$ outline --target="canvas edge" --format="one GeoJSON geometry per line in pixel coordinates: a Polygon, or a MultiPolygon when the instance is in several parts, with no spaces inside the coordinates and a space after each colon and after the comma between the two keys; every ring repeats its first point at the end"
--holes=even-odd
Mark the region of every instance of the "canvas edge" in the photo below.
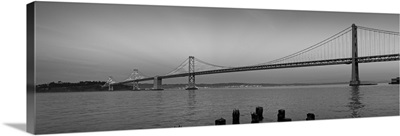
{"type": "Polygon", "coordinates": [[[223,6],[209,6],[203,5],[199,6],[193,5],[187,5],[167,4],[153,4],[133,3],[125,3],[113,2],[109,2],[91,1],[93,2],[87,1],[59,1],[45,0],[43,1],[35,1],[35,3],[54,3],[75,4],[79,4],[100,5],[107,5],[128,6],[140,6],[161,7],[165,7],[186,8],[196,8],[225,9],[233,9],[254,10],[264,10],[279,11],[283,11],[304,12],[321,12],[340,13],[344,13],[371,14],[381,14],[396,15],[400,13],[392,12],[374,12],[362,11],[342,10],[323,10],[303,9],[299,9],[271,8],[257,8],[253,7],[223,6]]]}
{"type": "MultiPolygon", "coordinates": [[[[35,21],[36,11],[35,13],[37,3],[58,3],[81,4],[93,4],[110,5],[133,6],[148,6],[173,7],[196,8],[207,8],[238,9],[262,10],[266,10],[287,11],[312,12],[321,12],[344,13],[358,13],[365,14],[363,13],[370,14],[389,14],[387,15],[393,14],[399,16],[399,23],[400,21],[400,13],[380,13],[368,12],[334,11],[329,11],[307,10],[302,10],[280,9],[273,9],[251,8],[224,7],[216,7],[194,6],[185,6],[163,5],[150,5],[134,4],[102,3],[97,3],[75,2],[63,2],[43,1],[37,2],[33,1],[35,2],[28,3],[26,8],[27,24],[26,33],[27,31],[27,51],[26,49],[27,55],[27,122],[26,131],[33,134],[38,134],[35,133],[36,117],[36,94],[35,96],[36,90],[36,68],[35,45],[35,21]]],[[[52,134],[67,134],[65,133],[49,133],[52,134]]],[[[98,131],[83,131],[86,132],[100,132],[98,131]]],[[[126,129],[129,130],[139,130],[137,129],[126,129]]],[[[333,120],[341,119],[342,118],[337,118],[333,120]]],[[[118,129],[114,130],[109,131],[118,131],[118,129]]],[[[379,117],[386,117],[384,116],[376,116],[379,117]]],[[[367,116],[362,118],[368,118],[367,116]]],[[[398,116],[397,114],[393,116],[398,116]]],[[[150,128],[146,130],[151,130],[150,128]]],[[[81,131],[77,133],[82,133],[81,131]]],[[[333,119],[329,119],[327,120],[331,120],[333,119]]],[[[168,127],[165,128],[169,129],[168,127]]],[[[66,133],[72,133],[68,132],[66,133]]],[[[400,27],[399,30],[400,32],[400,27]]],[[[204,126],[207,127],[209,126],[204,126]]],[[[73,133],[77,132],[72,132],[73,133]]]]}
{"type": "Polygon", "coordinates": [[[26,50],[27,58],[27,109],[26,128],[27,132],[34,134],[35,134],[36,114],[36,109],[35,82],[36,75],[35,60],[35,10],[36,2],[31,2],[26,5],[26,17],[27,24],[26,28],[27,32],[27,46],[26,50]]]}

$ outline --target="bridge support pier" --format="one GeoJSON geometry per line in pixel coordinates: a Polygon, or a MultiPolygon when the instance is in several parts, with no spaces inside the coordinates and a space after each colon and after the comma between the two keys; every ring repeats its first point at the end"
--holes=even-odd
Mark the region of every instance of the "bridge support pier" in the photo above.
{"type": "Polygon", "coordinates": [[[139,86],[139,82],[138,81],[134,81],[136,82],[133,82],[133,88],[131,88],[135,91],[140,90],[139,86]]]}
{"type": "Polygon", "coordinates": [[[113,91],[113,86],[111,85],[107,86],[110,87],[108,89],[109,91],[113,91]]]}
{"type": "Polygon", "coordinates": [[[157,76],[155,78],[154,76],[153,88],[150,90],[163,90],[162,87],[162,79],[157,76]]]}
{"type": "Polygon", "coordinates": [[[352,71],[351,80],[349,85],[352,86],[359,86],[360,84],[359,76],[358,59],[357,60],[358,55],[358,51],[357,46],[358,46],[357,39],[357,26],[354,24],[352,24],[352,53],[352,71]]]}
{"type": "Polygon", "coordinates": [[[194,74],[189,74],[188,88],[187,86],[186,90],[198,90],[198,89],[195,85],[195,78],[194,74]]]}
{"type": "Polygon", "coordinates": [[[195,86],[195,73],[194,75],[195,69],[195,65],[194,65],[195,63],[194,56],[189,56],[189,69],[188,84],[188,88],[187,86],[186,90],[195,90],[199,89],[195,86]]]}

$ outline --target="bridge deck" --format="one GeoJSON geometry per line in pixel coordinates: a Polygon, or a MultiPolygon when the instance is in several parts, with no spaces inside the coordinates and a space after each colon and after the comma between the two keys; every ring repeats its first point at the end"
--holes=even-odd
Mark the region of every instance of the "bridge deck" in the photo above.
{"type": "MultiPolygon", "coordinates": [[[[341,58],[337,59],[323,60],[311,61],[299,62],[289,63],[273,64],[261,65],[247,66],[230,68],[215,70],[204,71],[194,72],[195,75],[205,75],[210,74],[227,73],[232,72],[253,71],[257,70],[278,69],[285,68],[304,67],[317,66],[332,65],[347,64],[351,64],[352,60],[352,58],[341,58]]],[[[358,57],[357,59],[359,64],[360,63],[380,62],[391,61],[398,61],[400,55],[398,54],[391,54],[387,55],[382,55],[370,56],[358,57]]],[[[154,77],[150,77],[148,78],[139,79],[133,80],[128,80],[116,83],[113,83],[113,85],[134,82],[136,82],[154,80],[154,77]]],[[[159,76],[159,78],[163,79],[181,77],[189,76],[189,73],[184,73],[182,74],[169,75],[163,76],[159,76]]]]}

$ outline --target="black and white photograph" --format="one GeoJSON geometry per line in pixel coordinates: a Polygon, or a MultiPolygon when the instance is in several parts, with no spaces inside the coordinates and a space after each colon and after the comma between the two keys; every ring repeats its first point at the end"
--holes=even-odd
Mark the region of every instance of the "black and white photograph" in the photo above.
{"type": "Polygon", "coordinates": [[[27,5],[27,56],[28,116],[27,129],[30,133],[45,134],[121,130],[165,128],[181,129],[185,127],[266,123],[287,123],[292,122],[391,116],[399,116],[399,14],[286,10],[266,9],[171,6],[122,4],[70,3],[66,2],[32,2],[27,5]]]}

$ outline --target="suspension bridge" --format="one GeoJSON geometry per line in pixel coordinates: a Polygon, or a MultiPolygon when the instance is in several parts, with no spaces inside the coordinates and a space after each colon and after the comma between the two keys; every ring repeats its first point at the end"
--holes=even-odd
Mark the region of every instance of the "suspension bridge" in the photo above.
{"type": "Polygon", "coordinates": [[[246,66],[231,67],[212,64],[191,56],[181,63],[178,67],[166,74],[161,76],[147,76],[139,71],[138,69],[134,69],[132,73],[125,81],[117,82],[110,76],[104,87],[108,86],[109,90],[113,90],[113,85],[126,84],[132,84],[134,90],[139,90],[139,82],[153,80],[153,86],[152,90],[162,90],[162,80],[164,79],[182,77],[188,77],[188,83],[187,90],[196,90],[197,88],[195,84],[195,76],[213,74],[261,70],[288,68],[305,67],[331,65],[351,64],[351,78],[349,84],[351,86],[357,86],[362,85],[359,78],[359,68],[358,63],[384,62],[387,61],[399,61],[399,32],[390,31],[371,28],[360,26],[353,25],[343,30],[320,42],[309,47],[289,55],[270,61],[263,63],[246,66]]]}

